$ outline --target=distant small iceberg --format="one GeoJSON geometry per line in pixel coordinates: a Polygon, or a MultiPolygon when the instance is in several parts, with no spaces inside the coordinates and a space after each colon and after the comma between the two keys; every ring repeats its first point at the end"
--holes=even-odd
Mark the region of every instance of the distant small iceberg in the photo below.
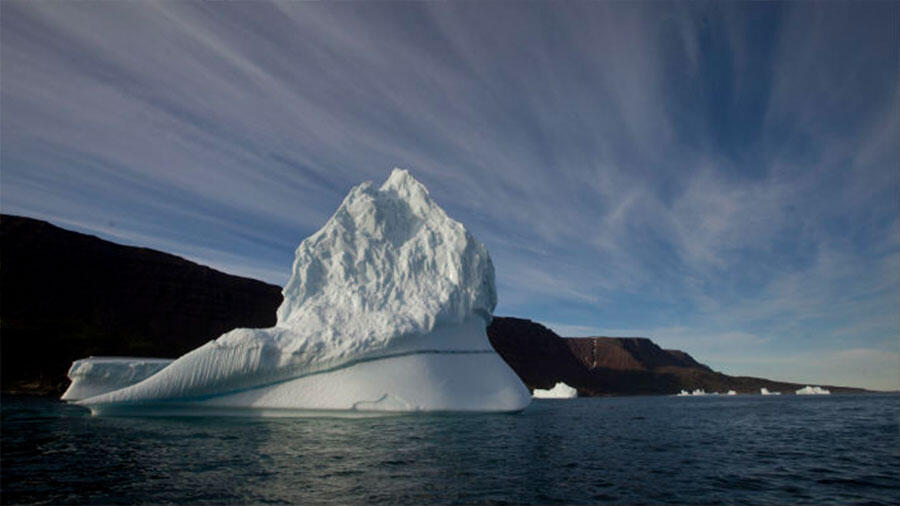
{"type": "Polygon", "coordinates": [[[533,392],[533,398],[550,399],[568,399],[577,397],[577,390],[563,382],[558,382],[553,388],[545,390],[546,389],[535,389],[533,392]]]}
{"type": "Polygon", "coordinates": [[[806,387],[796,390],[796,395],[829,395],[831,392],[828,390],[818,386],[804,386],[806,387]]]}
{"type": "Polygon", "coordinates": [[[763,387],[760,390],[761,395],[765,395],[763,396],[770,395],[781,395],[781,392],[771,392],[767,389],[763,387]]]}
{"type": "Polygon", "coordinates": [[[679,396],[714,396],[725,395],[730,396],[737,395],[737,392],[734,390],[729,390],[724,394],[717,392],[707,392],[703,389],[696,389],[692,391],[682,390],[678,393],[674,395],[679,396]]]}

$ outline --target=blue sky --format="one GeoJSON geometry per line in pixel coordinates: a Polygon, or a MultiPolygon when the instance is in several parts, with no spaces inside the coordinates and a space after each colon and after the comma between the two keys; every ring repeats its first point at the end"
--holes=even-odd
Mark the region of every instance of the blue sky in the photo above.
{"type": "Polygon", "coordinates": [[[296,245],[323,224],[352,186],[364,180],[382,181],[394,166],[407,168],[429,188],[435,200],[487,245],[495,262],[500,302],[495,314],[531,317],[566,335],[642,335],[670,348],[682,348],[722,372],[808,382],[900,389],[900,234],[898,36],[900,3],[734,3],[267,3],[131,2],[73,3],[4,1],[0,18],[0,208],[125,243],[162,249],[231,272],[284,284],[296,245]]]}

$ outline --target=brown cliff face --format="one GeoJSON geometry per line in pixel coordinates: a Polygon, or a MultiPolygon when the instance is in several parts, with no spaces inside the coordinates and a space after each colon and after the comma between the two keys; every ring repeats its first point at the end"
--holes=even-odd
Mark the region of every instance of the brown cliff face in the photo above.
{"type": "MultiPolygon", "coordinates": [[[[731,389],[741,393],[759,393],[760,388],[765,387],[772,391],[792,392],[804,385],[747,377],[733,377],[714,371],[680,350],[664,350],[647,338],[623,338],[607,337],[563,338],[538,323],[518,318],[496,317],[487,329],[491,344],[530,389],[551,387],[560,381],[578,389],[580,396],[661,394],[673,394],[683,390],[703,389],[709,392],[726,392],[731,389]]],[[[834,392],[862,391],[859,389],[828,386],[834,392]]]]}
{"type": "Polygon", "coordinates": [[[542,325],[523,319],[503,317],[494,317],[487,331],[492,346],[513,369],[530,389],[538,388],[545,389],[551,388],[559,381],[563,381],[570,385],[581,384],[587,379],[587,371],[582,360],[575,355],[564,340],[542,325]]]}
{"type": "Polygon", "coordinates": [[[564,339],[573,353],[587,369],[603,369],[629,371],[650,371],[663,367],[674,367],[697,368],[712,372],[708,367],[697,362],[685,352],[678,350],[663,350],[649,339],[633,337],[626,338],[604,337],[591,337],[587,338],[568,338],[564,339]]]}
{"type": "Polygon", "coordinates": [[[275,324],[275,310],[282,300],[280,288],[254,280],[225,274],[172,255],[148,249],[119,245],[91,236],[62,229],[45,222],[3,214],[0,218],[0,339],[2,362],[2,387],[5,392],[59,393],[67,384],[65,373],[73,360],[91,355],[176,357],[236,327],[267,327],[275,324]]]}

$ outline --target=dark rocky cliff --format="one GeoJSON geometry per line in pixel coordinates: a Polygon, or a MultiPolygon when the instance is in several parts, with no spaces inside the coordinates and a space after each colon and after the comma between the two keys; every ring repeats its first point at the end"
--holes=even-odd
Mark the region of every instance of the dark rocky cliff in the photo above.
{"type": "MultiPolygon", "coordinates": [[[[177,357],[235,327],[272,327],[282,296],[278,287],[254,280],[225,274],[176,256],[144,248],[124,246],[60,228],[38,220],[0,215],[0,351],[3,391],[58,395],[68,384],[66,373],[73,360],[93,355],[177,357]]],[[[803,386],[748,377],[732,377],[714,371],[680,350],[663,350],[647,338],[563,338],[539,324],[526,319],[495,317],[487,332],[493,346],[529,388],[550,388],[560,380],[578,389],[581,395],[667,394],[699,388],[711,391],[759,392],[761,386],[774,391],[792,391],[803,386]]],[[[860,391],[848,388],[828,387],[834,391],[860,391]]]]}
{"type": "Polygon", "coordinates": [[[275,311],[282,298],[279,287],[251,279],[228,275],[170,254],[149,249],[119,245],[91,236],[66,230],[38,220],[2,214],[0,218],[0,352],[3,392],[59,393],[68,385],[65,374],[73,360],[91,355],[176,357],[236,327],[267,327],[275,324],[275,311]]]}
{"type": "MultiPolygon", "coordinates": [[[[515,371],[529,388],[549,389],[561,381],[577,389],[582,396],[661,394],[670,394],[685,390],[703,389],[709,392],[726,392],[731,389],[741,393],[758,393],[763,386],[771,391],[793,392],[804,385],[747,377],[733,377],[714,371],[680,350],[664,350],[647,338],[588,337],[584,338],[562,338],[542,325],[525,319],[502,317],[495,317],[488,329],[488,335],[494,348],[515,371]]],[[[854,388],[828,386],[833,392],[862,391],[854,388]]]]}

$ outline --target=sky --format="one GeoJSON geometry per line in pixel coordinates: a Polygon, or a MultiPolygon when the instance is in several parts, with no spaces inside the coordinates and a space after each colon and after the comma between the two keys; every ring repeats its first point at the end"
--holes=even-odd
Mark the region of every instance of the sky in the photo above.
{"type": "Polygon", "coordinates": [[[547,2],[356,3],[0,2],[0,209],[120,242],[171,252],[230,273],[285,284],[297,244],[324,224],[352,186],[368,180],[381,183],[393,167],[406,168],[429,188],[433,198],[489,248],[496,269],[499,304],[494,314],[530,318],[566,336],[647,336],[666,348],[680,348],[719,371],[806,383],[900,389],[900,85],[898,81],[900,2],[693,3],[547,2]]]}

